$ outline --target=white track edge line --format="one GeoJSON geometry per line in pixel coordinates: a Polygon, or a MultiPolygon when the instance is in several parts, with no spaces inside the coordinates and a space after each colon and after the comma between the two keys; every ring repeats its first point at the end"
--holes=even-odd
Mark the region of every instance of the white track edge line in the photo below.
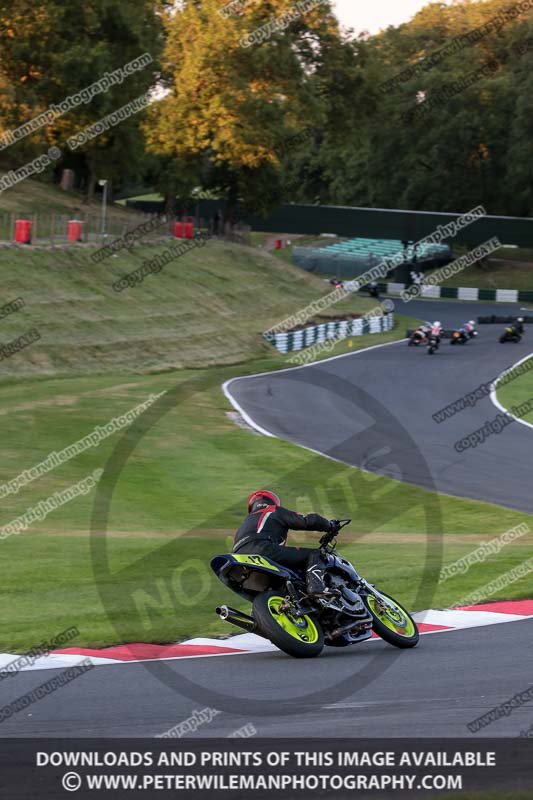
{"type": "MultiPolygon", "coordinates": [[[[281,438],[256,423],[253,419],[242,407],[230,392],[229,387],[234,381],[243,380],[308,368],[308,367],[351,356],[353,357],[371,350],[401,343],[407,341],[403,337],[402,339],[370,346],[351,353],[342,354],[302,365],[241,376],[236,376],[225,381],[222,385],[222,391],[230,403],[234,408],[245,420],[250,426],[263,435],[272,438],[281,438]]],[[[307,446],[298,444],[295,445],[341,464],[346,464],[346,463],[307,446]]],[[[368,472],[368,470],[362,470],[368,472]]]]}
{"type": "Polygon", "coordinates": [[[531,352],[500,374],[493,383],[491,388],[490,399],[493,404],[502,412],[509,416],[511,416],[514,420],[527,427],[533,429],[533,424],[526,421],[514,415],[499,402],[497,398],[497,389],[499,381],[507,374],[520,365],[533,357],[533,352],[531,352]]]}
{"type": "MultiPolygon", "coordinates": [[[[463,495],[456,495],[449,492],[438,492],[411,482],[395,479],[381,473],[377,473],[360,466],[355,466],[345,461],[338,459],[323,452],[302,444],[294,442],[289,439],[284,439],[259,426],[241,406],[229,391],[229,385],[234,381],[274,374],[305,368],[348,356],[355,356],[374,349],[408,341],[404,338],[402,339],[371,346],[352,353],[343,354],[307,364],[290,368],[286,368],[279,370],[273,370],[262,373],[255,373],[251,375],[237,376],[229,379],[222,384],[222,391],[235,410],[239,412],[248,424],[254,429],[265,436],[288,442],[296,446],[335,462],[370,475],[381,475],[406,486],[410,486],[439,495],[450,497],[469,502],[486,502],[492,505],[498,504],[463,495]]],[[[516,511],[517,509],[511,506],[498,506],[516,511]]],[[[528,425],[530,423],[522,423],[528,425]]]]}

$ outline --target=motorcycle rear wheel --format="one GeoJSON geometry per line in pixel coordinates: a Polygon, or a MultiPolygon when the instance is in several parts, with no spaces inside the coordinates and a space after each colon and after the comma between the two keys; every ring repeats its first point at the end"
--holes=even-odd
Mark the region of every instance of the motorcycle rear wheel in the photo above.
{"type": "Polygon", "coordinates": [[[256,621],[261,633],[284,652],[296,658],[307,658],[319,656],[324,647],[324,635],[320,624],[308,614],[298,618],[294,617],[286,611],[280,610],[280,606],[285,602],[285,598],[275,591],[269,591],[256,596],[253,603],[253,616],[256,621]]]}

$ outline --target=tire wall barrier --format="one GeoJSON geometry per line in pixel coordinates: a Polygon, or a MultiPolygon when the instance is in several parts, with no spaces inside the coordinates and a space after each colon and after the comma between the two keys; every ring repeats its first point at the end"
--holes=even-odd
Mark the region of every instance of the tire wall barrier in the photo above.
{"type": "Polygon", "coordinates": [[[306,327],[300,330],[273,334],[273,338],[265,336],[279,352],[284,353],[298,351],[316,344],[319,344],[331,339],[344,339],[351,337],[390,331],[394,326],[394,313],[389,313],[382,316],[370,317],[363,317],[352,320],[339,320],[306,327]]]}

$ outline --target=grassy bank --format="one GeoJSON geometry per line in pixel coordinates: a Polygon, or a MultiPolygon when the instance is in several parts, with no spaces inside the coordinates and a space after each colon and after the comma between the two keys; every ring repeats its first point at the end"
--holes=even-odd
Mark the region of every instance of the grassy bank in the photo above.
{"type": "MultiPolygon", "coordinates": [[[[458,287],[467,287],[493,289],[502,289],[533,290],[533,250],[508,248],[501,248],[493,257],[465,269],[442,283],[443,286],[458,287]]],[[[459,250],[456,256],[460,255],[459,250]]]]}
{"type": "MultiPolygon", "coordinates": [[[[525,515],[488,504],[430,494],[424,490],[346,467],[280,440],[262,437],[240,428],[227,416],[230,407],[220,390],[220,383],[236,373],[272,368],[273,361],[258,361],[242,369],[228,368],[151,375],[99,376],[14,383],[3,388],[0,403],[0,432],[11,435],[1,463],[1,480],[6,481],[79,439],[145,400],[152,393],[181,389],[183,393],[162,417],[153,421],[123,466],[112,468],[109,480],[117,481],[105,534],[98,525],[90,537],[94,493],[73,499],[21,533],[7,537],[0,545],[2,553],[0,592],[0,649],[21,651],[75,623],[81,632],[77,644],[104,645],[120,640],[168,641],[200,634],[230,632],[213,614],[213,605],[230,599],[223,586],[210,576],[206,563],[218,551],[225,551],[242,516],[246,495],[257,486],[270,486],[281,493],[286,504],[307,512],[314,509],[328,516],[352,516],[344,550],[370,578],[412,605],[421,576],[439,567],[439,513],[444,533],[444,561],[451,561],[522,521],[525,515]],[[136,614],[136,593],[144,587],[153,595],[154,582],[191,559],[202,567],[202,596],[194,607],[164,602],[155,609],[148,629],[136,614]],[[201,390],[186,395],[186,383],[205,380],[201,390]],[[109,574],[103,572],[104,555],[109,559],[109,574]],[[432,547],[426,560],[429,533],[432,547]],[[119,618],[119,631],[112,623],[119,618]]],[[[1,517],[3,526],[39,502],[104,466],[116,444],[132,442],[131,434],[118,432],[3,499],[1,517]]],[[[533,553],[531,537],[441,586],[432,604],[451,604],[533,553]]],[[[194,596],[199,580],[194,571],[179,576],[181,597],[194,596]]],[[[527,596],[531,589],[526,578],[508,587],[503,596],[527,596]]],[[[304,541],[311,544],[316,538],[310,533],[304,541]]]]}
{"type": "MultiPolygon", "coordinates": [[[[27,306],[1,321],[1,342],[6,343],[36,327],[43,338],[15,356],[0,362],[0,376],[41,375],[60,375],[157,370],[239,363],[268,354],[269,346],[260,333],[329,291],[322,281],[253,248],[224,242],[209,242],[166,265],[160,273],[147,275],[142,283],[118,293],[111,286],[119,278],[139,268],[145,259],[165,250],[166,245],[136,247],[130,254],[125,249],[99,264],[91,262],[89,248],[41,251],[7,249],[0,252],[0,274],[5,302],[21,296],[27,306]]],[[[376,305],[368,299],[354,298],[335,305],[326,315],[347,311],[362,313],[376,305]]]]}
{"type": "MultiPolygon", "coordinates": [[[[0,464],[0,527],[4,528],[31,508],[108,465],[102,486],[115,485],[106,526],[92,522],[95,491],[72,498],[21,532],[0,541],[0,650],[23,651],[75,624],[81,631],[75,644],[102,645],[131,640],[169,641],[207,633],[228,633],[230,629],[214,617],[213,606],[231,598],[207,569],[210,556],[227,548],[243,514],[246,495],[262,485],[280,491],[287,506],[331,516],[350,516],[354,520],[345,535],[346,552],[367,576],[411,605],[428,605],[416,595],[421,577],[439,569],[441,529],[444,534],[444,560],[451,561],[475,548],[481,539],[498,535],[522,521],[525,515],[484,503],[446,497],[347,467],[280,440],[260,436],[240,426],[220,387],[229,377],[282,368],[289,362],[263,341],[259,332],[326,292],[324,282],[252,248],[216,242],[173,263],[134,288],[117,295],[110,286],[117,277],[136,268],[154,249],[140,248],[99,265],[87,264],[87,253],[32,251],[0,253],[0,269],[7,301],[21,295],[27,305],[0,321],[4,343],[36,326],[43,338],[1,364],[0,433],[4,444],[0,464]],[[115,419],[115,430],[43,474],[33,476],[15,492],[1,486],[115,419]],[[164,410],[153,409],[129,428],[118,419],[156,393],[165,393],[164,410]],[[148,626],[140,608],[143,590],[153,599],[148,626]],[[118,453],[130,450],[128,459],[109,461],[116,447],[118,453]],[[166,595],[157,582],[170,581],[166,595]]],[[[525,537],[518,544],[442,585],[431,602],[445,605],[456,601],[533,552],[532,542],[525,537]]],[[[399,316],[394,332],[344,340],[323,358],[400,338],[413,321],[399,316]]],[[[530,592],[527,579],[509,586],[504,595],[522,597],[530,592]]],[[[343,308],[363,312],[376,302],[351,298],[343,308]]],[[[310,533],[304,542],[317,541],[310,533]]]]}
{"type": "MultiPolygon", "coordinates": [[[[81,191],[64,191],[53,185],[42,180],[26,179],[0,194],[0,241],[12,241],[14,218],[29,218],[34,221],[33,236],[41,240],[48,240],[52,234],[56,241],[62,237],[67,240],[67,220],[72,219],[82,219],[86,221],[86,230],[94,234],[100,231],[100,221],[102,210],[102,195],[97,193],[90,203],[81,191]]],[[[108,203],[106,212],[108,232],[113,235],[121,235],[125,225],[135,225],[146,216],[118,204],[108,203]]],[[[1,171],[16,167],[7,163],[5,158],[1,171]]],[[[3,155],[0,151],[0,161],[3,155]]]]}

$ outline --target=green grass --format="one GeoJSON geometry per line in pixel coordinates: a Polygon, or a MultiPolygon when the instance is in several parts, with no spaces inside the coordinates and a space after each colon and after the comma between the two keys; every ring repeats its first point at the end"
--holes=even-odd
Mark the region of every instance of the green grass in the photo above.
{"type": "MultiPolygon", "coordinates": [[[[117,294],[111,286],[118,278],[140,267],[144,260],[165,249],[167,245],[135,247],[130,254],[125,249],[100,264],[92,263],[89,256],[93,250],[84,247],[50,251],[10,249],[0,250],[0,277],[5,303],[21,295],[27,306],[0,321],[1,343],[7,343],[35,327],[43,338],[9,359],[0,362],[0,377],[27,375],[69,375],[73,373],[131,372],[239,363],[268,354],[270,347],[260,333],[328,292],[329,288],[320,280],[251,247],[221,242],[209,242],[165,266],[161,272],[146,276],[142,283],[117,294]]],[[[375,305],[365,297],[344,300],[326,313],[334,314],[344,311],[363,313],[375,305]]]]}
{"type": "MultiPolygon", "coordinates": [[[[523,514],[489,504],[442,496],[342,465],[281,440],[259,436],[236,425],[220,385],[231,377],[285,367],[288,361],[263,341],[260,332],[324,293],[324,282],[255,249],[216,242],[185,257],[118,296],[110,287],[115,278],[135,268],[153,249],[143,247],[99,265],[87,264],[87,250],[1,252],[0,266],[5,302],[22,295],[27,306],[0,321],[3,343],[37,326],[43,339],[0,365],[0,431],[3,443],[0,476],[2,484],[143,402],[152,393],[166,392],[167,407],[161,415],[155,408],[126,431],[119,432],[2,499],[0,526],[4,526],[46,498],[108,464],[101,486],[115,485],[105,532],[98,517],[92,526],[94,493],[71,500],[25,531],[0,541],[0,650],[24,651],[74,624],[81,630],[76,644],[103,645],[121,641],[169,641],[196,635],[228,633],[232,630],[214,617],[213,606],[231,597],[205,566],[213,553],[226,550],[242,517],[246,495],[262,485],[280,491],[286,505],[307,512],[315,509],[327,516],[352,516],[344,550],[367,576],[411,606],[426,607],[430,600],[417,594],[417,587],[427,570],[438,570],[440,528],[444,531],[444,559],[452,560],[476,547],[480,537],[495,537],[525,519],[523,514]],[[124,464],[110,459],[114,449],[132,448],[124,464]],[[148,596],[154,608],[145,610],[148,596]]],[[[526,540],[438,588],[435,603],[449,604],[531,554],[531,542],[526,540]]],[[[394,332],[344,341],[333,350],[333,355],[400,338],[414,320],[399,317],[394,332]]],[[[373,300],[349,299],[330,313],[345,309],[363,311],[375,305],[373,300]]],[[[526,578],[507,588],[502,596],[527,596],[531,589],[526,578]]],[[[305,543],[316,542],[316,535],[308,534],[305,543]]]]}
{"type": "MultiPolygon", "coordinates": [[[[471,266],[443,282],[442,286],[483,288],[492,289],[502,289],[533,290],[533,250],[502,248],[484,263],[471,266]]],[[[463,251],[457,251],[456,257],[463,251]]]]}
{"type": "MultiPolygon", "coordinates": [[[[91,231],[99,231],[102,200],[101,193],[96,194],[90,204],[80,191],[64,191],[42,180],[26,179],[0,194],[0,240],[10,240],[12,235],[12,226],[13,218],[24,218],[29,217],[36,220],[36,233],[38,237],[49,236],[52,230],[57,237],[61,233],[66,235],[68,219],[86,219],[91,231]]],[[[107,210],[107,228],[110,234],[119,235],[126,223],[135,224],[146,216],[117,204],[109,203],[107,210]]]]}
{"type": "MultiPolygon", "coordinates": [[[[293,264],[293,251],[295,247],[321,247],[333,241],[323,237],[309,235],[311,236],[302,236],[291,240],[292,244],[277,250],[272,251],[275,257],[287,264],[293,264]]],[[[329,276],[317,273],[317,277],[323,280],[329,276]]]]}
{"type": "MultiPolygon", "coordinates": [[[[533,398],[533,370],[511,380],[507,383],[497,387],[497,397],[500,403],[507,409],[529,401],[533,398]]],[[[523,420],[533,424],[533,411],[521,417],[523,420]]],[[[524,368],[531,362],[525,362],[522,368],[524,368]]]]}
{"type": "MultiPolygon", "coordinates": [[[[2,577],[1,646],[3,651],[22,652],[76,624],[80,635],[68,645],[105,646],[118,642],[153,641],[163,643],[200,635],[221,636],[234,632],[230,625],[219,620],[213,611],[216,605],[226,603],[246,609],[247,605],[220,583],[209,569],[209,561],[216,553],[227,552],[229,542],[225,536],[157,539],[149,538],[110,538],[104,546],[113,566],[108,574],[102,569],[100,553],[92,554],[89,538],[48,535],[26,539],[25,550],[31,545],[31,560],[22,557],[21,539],[6,540],[1,546],[12,567],[2,577]]],[[[416,608],[420,585],[428,584],[424,600],[431,599],[440,563],[436,555],[430,554],[426,561],[426,545],[419,542],[415,546],[406,539],[384,548],[382,544],[348,544],[339,548],[368,579],[412,608],[416,608]],[[433,569],[435,577],[427,579],[433,569]]],[[[533,554],[532,544],[523,547],[509,548],[461,578],[440,584],[430,605],[440,607],[454,604],[471,591],[471,585],[482,585],[533,554]]],[[[445,549],[445,561],[452,561],[469,553],[474,548],[467,543],[456,545],[447,538],[445,549]]],[[[528,595],[528,581],[524,580],[510,587],[504,596],[523,597],[528,595]]]]}
{"type": "MultiPolygon", "coordinates": [[[[315,509],[328,516],[352,516],[344,550],[368,577],[412,606],[421,577],[432,567],[438,569],[439,513],[445,535],[445,560],[453,560],[476,547],[482,538],[495,536],[524,520],[525,515],[488,504],[442,496],[343,466],[280,440],[257,436],[236,426],[225,414],[231,408],[219,389],[221,382],[236,373],[234,367],[126,377],[121,380],[107,376],[19,382],[5,386],[0,398],[0,424],[11,433],[0,468],[2,482],[75,441],[144,400],[151,392],[170,391],[191,381],[205,381],[201,391],[184,398],[150,426],[121,470],[111,467],[110,479],[116,481],[105,537],[99,525],[90,537],[93,494],[76,498],[30,528],[0,543],[3,555],[0,588],[0,649],[22,651],[75,623],[81,632],[77,644],[101,645],[134,640],[167,641],[196,635],[230,633],[213,615],[214,604],[230,600],[228,594],[205,567],[211,555],[228,549],[232,534],[242,518],[246,495],[256,486],[268,486],[280,491],[286,504],[306,512],[315,509]],[[178,597],[172,571],[192,559],[200,570],[202,594],[197,606],[183,605],[198,584],[197,573],[178,575],[178,597]],[[136,616],[141,591],[159,597],[161,580],[171,580],[148,625],[146,613],[136,616]],[[106,552],[110,574],[101,573],[106,552]],[[359,545],[352,542],[356,534],[367,534],[359,545]],[[432,545],[425,565],[428,532],[432,545]]],[[[33,505],[103,466],[123,434],[118,433],[3,499],[1,521],[4,526],[33,505]]],[[[509,547],[492,560],[443,585],[432,604],[450,604],[533,553],[530,544],[509,547]]],[[[527,596],[531,588],[526,578],[509,587],[501,596],[527,596]]],[[[272,361],[259,361],[237,371],[249,372],[273,367],[272,361]]],[[[307,534],[305,543],[316,541],[316,534],[307,534]]]]}

